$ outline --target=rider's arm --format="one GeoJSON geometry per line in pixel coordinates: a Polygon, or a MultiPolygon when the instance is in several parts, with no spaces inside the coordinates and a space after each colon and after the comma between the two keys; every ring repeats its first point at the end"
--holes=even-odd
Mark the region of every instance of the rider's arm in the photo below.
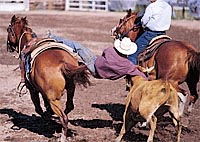
{"type": "Polygon", "coordinates": [[[148,23],[151,19],[153,17],[152,14],[153,13],[151,7],[147,7],[143,16],[141,20],[142,26],[145,28],[148,23]]]}

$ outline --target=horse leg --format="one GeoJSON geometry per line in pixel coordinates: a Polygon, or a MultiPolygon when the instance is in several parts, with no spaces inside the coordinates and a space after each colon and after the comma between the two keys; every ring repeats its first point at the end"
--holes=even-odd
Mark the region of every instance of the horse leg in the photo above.
{"type": "Polygon", "coordinates": [[[190,81],[192,80],[188,80],[186,81],[188,86],[188,87],[190,91],[190,97],[189,101],[188,112],[191,112],[193,108],[193,106],[197,99],[198,99],[197,86],[198,81],[196,80],[197,81],[193,80],[192,79],[193,82],[190,81]]]}
{"type": "Polygon", "coordinates": [[[31,99],[35,107],[35,109],[36,113],[37,113],[42,116],[43,115],[43,111],[40,104],[39,92],[37,91],[31,90],[30,88],[30,91],[31,99]]]}
{"type": "Polygon", "coordinates": [[[63,128],[62,127],[62,132],[66,137],[67,135],[67,130],[68,118],[66,114],[65,116],[65,114],[62,110],[61,102],[60,98],[56,98],[56,96],[54,99],[50,99],[50,104],[52,109],[57,116],[59,116],[59,118],[63,128]]]}
{"type": "Polygon", "coordinates": [[[66,107],[64,111],[66,115],[71,111],[74,109],[73,99],[75,90],[75,83],[74,85],[73,80],[68,80],[68,83],[66,83],[67,97],[66,107]]]}
{"type": "Polygon", "coordinates": [[[50,119],[53,114],[54,116],[54,113],[52,109],[48,100],[45,95],[42,95],[43,101],[44,101],[44,105],[46,109],[47,110],[43,113],[42,117],[43,115],[44,119],[48,120],[49,119],[50,119]]]}

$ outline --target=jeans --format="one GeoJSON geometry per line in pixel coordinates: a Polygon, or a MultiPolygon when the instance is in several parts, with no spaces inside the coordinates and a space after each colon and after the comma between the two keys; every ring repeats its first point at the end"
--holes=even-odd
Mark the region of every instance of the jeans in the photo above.
{"type": "Polygon", "coordinates": [[[136,66],[137,62],[137,58],[139,54],[140,53],[145,49],[153,38],[159,35],[162,35],[166,33],[164,32],[155,32],[147,30],[148,31],[144,31],[144,33],[137,39],[135,43],[136,43],[138,48],[136,52],[135,53],[128,56],[128,59],[134,63],[136,66]]]}
{"type": "Polygon", "coordinates": [[[66,45],[72,48],[74,52],[78,53],[78,54],[82,59],[89,70],[93,76],[96,76],[96,72],[95,67],[94,65],[97,57],[91,50],[87,48],[75,41],[70,40],[61,38],[61,37],[51,34],[49,34],[49,38],[55,39],[57,42],[61,42],[66,45]]]}

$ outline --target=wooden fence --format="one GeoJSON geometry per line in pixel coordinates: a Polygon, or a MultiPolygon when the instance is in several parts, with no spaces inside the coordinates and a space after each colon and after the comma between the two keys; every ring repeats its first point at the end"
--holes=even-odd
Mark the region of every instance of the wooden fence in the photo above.
{"type": "Polygon", "coordinates": [[[30,0],[30,10],[65,10],[65,1],[67,0],[30,0]]]}
{"type": "Polygon", "coordinates": [[[66,3],[65,10],[73,10],[88,11],[108,11],[108,0],[66,0],[66,3]]]}
{"type": "Polygon", "coordinates": [[[29,9],[29,0],[0,0],[0,11],[28,11],[29,9]]]}

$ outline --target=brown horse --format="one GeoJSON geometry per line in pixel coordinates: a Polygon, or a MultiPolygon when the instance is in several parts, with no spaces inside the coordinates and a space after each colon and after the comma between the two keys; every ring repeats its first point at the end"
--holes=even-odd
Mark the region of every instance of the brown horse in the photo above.
{"type": "MultiPolygon", "coordinates": [[[[74,108],[73,101],[76,83],[83,85],[85,88],[90,83],[89,78],[89,74],[85,65],[80,65],[76,58],[75,58],[68,52],[56,46],[57,47],[52,47],[42,52],[37,56],[33,62],[32,67],[32,72],[31,70],[29,81],[26,80],[26,85],[30,92],[32,100],[35,106],[35,111],[43,117],[44,113],[40,105],[39,96],[40,92],[44,100],[45,106],[48,111],[52,109],[54,113],[58,116],[63,127],[63,132],[66,136],[67,132],[67,127],[68,119],[67,114],[74,108]],[[62,110],[61,103],[61,98],[63,94],[65,89],[67,90],[67,98],[66,107],[64,111],[62,110]]],[[[28,26],[28,22],[25,17],[20,18],[14,15],[11,20],[10,24],[7,30],[8,33],[7,46],[9,52],[17,51],[20,56],[22,50],[31,42],[35,41],[34,35],[35,35],[32,31],[28,26]]],[[[47,43],[43,43],[44,46],[47,43]]],[[[38,46],[34,48],[39,48],[38,46]]]]}
{"type": "MultiPolygon", "coordinates": [[[[191,108],[198,98],[197,88],[197,84],[199,80],[200,70],[200,53],[194,47],[189,44],[185,42],[173,40],[170,40],[170,41],[160,44],[158,49],[148,60],[144,60],[140,65],[144,67],[153,68],[153,69],[149,74],[152,79],[160,79],[160,78],[164,79],[169,80],[177,91],[178,92],[185,93],[185,89],[184,91],[180,86],[183,82],[186,82],[190,91],[191,97],[190,95],[189,108],[188,110],[191,111],[191,108]]],[[[141,17],[138,17],[136,12],[132,12],[130,9],[125,16],[121,19],[116,27],[112,32],[113,35],[117,38],[129,37],[132,41],[135,41],[143,32],[144,31],[141,24],[137,24],[140,23],[141,17]]]]}

